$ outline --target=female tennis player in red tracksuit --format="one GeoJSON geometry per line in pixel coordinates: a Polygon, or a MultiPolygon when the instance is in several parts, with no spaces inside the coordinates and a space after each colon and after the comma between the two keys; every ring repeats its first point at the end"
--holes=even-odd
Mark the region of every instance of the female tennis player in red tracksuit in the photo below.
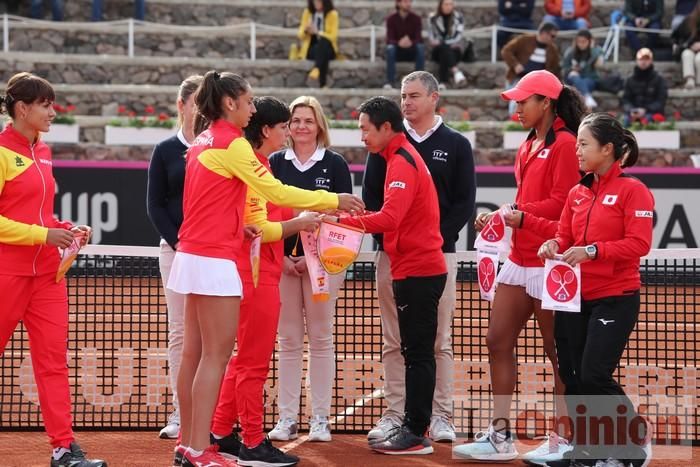
{"type": "Polygon", "coordinates": [[[357,197],[320,191],[311,192],[284,185],[273,177],[256,156],[240,130],[246,126],[255,110],[251,88],[245,80],[236,74],[211,71],[206,74],[196,94],[198,114],[195,121],[195,133],[204,130],[188,150],[183,207],[184,219],[179,234],[180,246],[175,256],[167,288],[187,295],[185,303],[185,335],[182,361],[178,378],[178,394],[181,416],[181,444],[176,453],[176,458],[182,458],[182,465],[232,465],[210,445],[210,426],[222,378],[235,343],[240,303],[243,289],[236,264],[243,239],[243,213],[248,185],[278,205],[320,209],[361,210],[364,206],[357,197]]]}
{"type": "Polygon", "coordinates": [[[68,222],[61,222],[53,217],[55,183],[52,172],[52,157],[50,148],[39,139],[40,132],[47,132],[55,115],[53,104],[55,97],[54,90],[48,81],[25,72],[12,76],[7,84],[5,97],[0,99],[3,107],[13,121],[0,134],[0,349],[3,349],[21,320],[28,331],[30,351],[44,424],[54,450],[51,462],[52,467],[99,467],[108,465],[102,460],[87,460],[74,438],[72,429],[71,404],[67,362],[68,316],[68,299],[65,279],[55,281],[60,259],[58,248],[67,248],[74,240],[74,233],[85,232],[85,243],[91,230],[86,226],[73,226],[68,222]]]}
{"type": "MultiPolygon", "coordinates": [[[[614,429],[613,433],[630,433],[629,438],[617,445],[600,445],[586,438],[586,433],[573,433],[575,448],[572,458],[591,466],[598,460],[606,461],[608,465],[618,465],[608,459],[621,461],[622,465],[647,465],[651,457],[646,425],[613,375],[637,321],[640,310],[640,258],[649,252],[652,238],[654,199],[648,188],[639,180],[624,173],[622,169],[634,165],[638,157],[637,143],[632,133],[622,127],[619,121],[605,113],[591,114],[583,120],[578,132],[577,153],[585,177],[570,191],[560,219],[556,237],[543,243],[538,252],[541,259],[552,258],[558,253],[563,253],[563,260],[572,265],[581,264],[581,313],[557,312],[555,322],[555,334],[560,376],[565,384],[570,414],[580,413],[580,404],[584,406],[588,417],[608,417],[619,422],[621,416],[625,425],[614,429]]],[[[551,466],[565,465],[561,462],[546,463],[551,466]]]]}
{"type": "MultiPolygon", "coordinates": [[[[268,465],[284,466],[297,464],[299,458],[281,451],[273,446],[263,433],[264,410],[263,401],[265,384],[274,347],[280,313],[280,292],[279,287],[283,264],[284,244],[281,240],[302,230],[316,227],[319,221],[319,215],[315,214],[300,216],[293,219],[291,209],[279,207],[267,201],[258,193],[249,187],[244,217],[246,224],[259,226],[262,232],[258,286],[253,283],[250,257],[251,245],[249,238],[243,242],[238,267],[243,282],[244,296],[242,300],[237,340],[238,348],[237,354],[229,362],[219,396],[219,401],[213,418],[212,431],[213,443],[219,445],[219,452],[224,456],[237,459],[239,465],[247,466],[268,465]],[[243,437],[243,445],[232,430],[236,420],[240,420],[243,437]]],[[[256,111],[245,131],[246,138],[255,149],[258,160],[269,169],[268,156],[285,145],[289,136],[288,122],[291,116],[288,105],[273,97],[263,97],[254,99],[256,111]]]]}
{"type": "MultiPolygon", "coordinates": [[[[494,396],[493,420],[484,434],[476,437],[476,442],[457,446],[453,454],[463,459],[485,461],[509,461],[519,456],[510,434],[511,424],[509,418],[512,397],[517,379],[516,342],[523,328],[533,314],[537,320],[543,340],[545,352],[552,364],[555,381],[555,392],[561,396],[565,391],[558,377],[554,339],[553,312],[541,309],[541,292],[543,277],[543,266],[537,255],[537,248],[546,238],[535,231],[520,229],[513,232],[510,255],[497,276],[498,285],[490,314],[488,334],[486,338],[489,354],[491,380],[494,396]]],[[[517,101],[517,116],[523,126],[531,130],[527,138],[521,145],[516,156],[515,171],[517,190],[514,208],[533,215],[553,220],[558,219],[567,194],[580,178],[575,153],[575,134],[584,111],[582,98],[573,88],[566,86],[552,73],[543,70],[527,73],[514,88],[502,93],[502,99],[517,101]]],[[[525,454],[523,459],[530,460],[539,458],[541,452],[549,458],[560,456],[570,448],[565,437],[552,433],[553,439],[547,439],[541,447],[525,454]],[[554,451],[549,447],[554,445],[558,446],[554,451]]],[[[481,230],[490,216],[486,214],[479,214],[475,223],[476,230],[481,230]]],[[[557,404],[557,415],[562,415],[563,404],[557,404]]]]}

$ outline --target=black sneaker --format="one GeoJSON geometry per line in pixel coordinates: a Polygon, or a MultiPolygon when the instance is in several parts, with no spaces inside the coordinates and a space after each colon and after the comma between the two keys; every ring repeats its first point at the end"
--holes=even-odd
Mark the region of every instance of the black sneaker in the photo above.
{"type": "Polygon", "coordinates": [[[424,437],[413,434],[406,426],[402,426],[400,429],[394,432],[393,436],[387,438],[383,441],[369,445],[372,450],[385,454],[394,455],[421,455],[433,453],[433,448],[429,440],[424,437]]]}
{"type": "Polygon", "coordinates": [[[173,467],[179,467],[183,466],[184,454],[184,449],[181,449],[181,445],[177,445],[179,446],[176,446],[174,454],[173,467]]]}
{"type": "Polygon", "coordinates": [[[51,463],[51,467],[107,467],[107,463],[102,460],[90,460],[85,458],[85,455],[77,443],[74,440],[70,445],[70,451],[66,452],[59,460],[55,460],[52,456],[51,463]]]}
{"type": "Polygon", "coordinates": [[[210,436],[210,441],[212,445],[217,445],[219,454],[225,458],[232,460],[238,460],[240,450],[243,445],[235,432],[233,432],[225,437],[217,440],[211,433],[210,436]]]}
{"type": "Polygon", "coordinates": [[[300,459],[296,456],[285,453],[274,447],[268,438],[265,438],[256,448],[249,448],[244,445],[240,448],[240,453],[237,463],[242,466],[265,467],[279,467],[296,465],[300,459]]]}
{"type": "Polygon", "coordinates": [[[381,443],[393,437],[397,432],[401,430],[402,426],[401,425],[397,425],[397,426],[391,428],[387,431],[385,436],[381,438],[369,439],[368,438],[368,443],[371,448],[374,444],[376,444],[381,443]]]}

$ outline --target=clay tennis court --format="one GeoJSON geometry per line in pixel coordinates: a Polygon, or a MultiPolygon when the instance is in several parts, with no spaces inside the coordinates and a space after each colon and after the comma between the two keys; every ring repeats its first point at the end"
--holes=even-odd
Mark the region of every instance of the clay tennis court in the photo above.
{"type": "MultiPolygon", "coordinates": [[[[171,462],[174,442],[157,439],[157,432],[171,411],[166,368],[167,319],[155,257],[114,256],[125,252],[102,250],[105,255],[81,262],[72,273],[69,285],[71,308],[70,372],[74,395],[75,427],[82,432],[77,436],[84,449],[109,461],[112,466],[166,466],[171,462]]],[[[451,458],[451,445],[437,444],[435,455],[398,458],[371,453],[367,448],[365,435],[382,413],[381,327],[374,289],[371,255],[363,254],[347,279],[337,305],[335,332],[337,369],[332,418],[335,440],[331,443],[308,443],[303,436],[292,444],[276,443],[303,458],[300,466],[343,465],[419,466],[466,464],[451,458]]],[[[697,353],[700,293],[698,259],[670,260],[661,256],[645,267],[646,286],[642,298],[642,315],[623,360],[620,376],[624,384],[642,397],[692,396],[694,405],[689,415],[681,420],[677,436],[687,440],[699,440],[697,409],[697,353]]],[[[458,285],[458,302],[453,328],[455,361],[455,425],[464,438],[488,426],[490,407],[489,374],[484,340],[488,322],[488,303],[480,299],[474,273],[473,254],[464,254],[458,285]]],[[[46,465],[49,451],[41,425],[23,331],[17,331],[0,360],[0,466],[46,465]]],[[[551,412],[552,375],[541,346],[535,324],[531,321],[519,341],[519,395],[539,398],[551,412]]],[[[687,447],[657,446],[654,466],[696,465],[700,452],[687,447]]],[[[270,430],[276,420],[276,370],[274,361],[266,389],[266,427],[270,430]]],[[[306,430],[306,394],[302,390],[301,431],[306,430]]],[[[532,444],[520,446],[520,453],[530,449],[532,444]]]]}

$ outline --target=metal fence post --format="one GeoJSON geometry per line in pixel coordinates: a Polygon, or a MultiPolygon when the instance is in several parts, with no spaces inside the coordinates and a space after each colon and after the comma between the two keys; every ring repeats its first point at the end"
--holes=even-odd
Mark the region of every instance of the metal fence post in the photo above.
{"type": "Polygon", "coordinates": [[[617,64],[619,61],[620,34],[621,29],[621,25],[615,25],[613,26],[615,29],[613,42],[614,40],[613,47],[613,62],[617,64]]]}
{"type": "Polygon", "coordinates": [[[256,23],[251,21],[250,26],[250,59],[253,61],[257,60],[256,59],[256,23]]]}
{"type": "Polygon", "coordinates": [[[492,32],[491,37],[491,62],[492,64],[496,63],[497,59],[497,42],[498,26],[494,24],[491,31],[492,32]]]}
{"type": "Polygon", "coordinates": [[[133,18],[129,18],[128,23],[128,57],[133,59],[134,55],[134,22],[133,18]]]}
{"type": "Polygon", "coordinates": [[[376,58],[376,26],[371,24],[370,29],[370,60],[371,62],[375,62],[376,58]]]}
{"type": "Polygon", "coordinates": [[[9,52],[9,21],[8,14],[6,13],[4,14],[3,15],[3,51],[5,52],[9,52]]]}

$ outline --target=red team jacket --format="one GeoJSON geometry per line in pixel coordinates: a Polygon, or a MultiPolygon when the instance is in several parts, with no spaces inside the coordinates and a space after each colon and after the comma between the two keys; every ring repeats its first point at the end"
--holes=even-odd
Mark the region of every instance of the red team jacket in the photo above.
{"type": "Polygon", "coordinates": [[[582,298],[586,300],[622,295],[640,288],[639,259],[650,251],[652,238],[654,199],[648,188],[639,180],[623,173],[619,163],[615,163],[606,174],[597,181],[590,172],[570,192],[559,223],[556,239],[561,253],[572,246],[582,246],[595,243],[598,249],[597,259],[581,263],[582,285],[582,298]]]}
{"type": "MultiPolygon", "coordinates": [[[[562,118],[556,118],[545,138],[544,147],[528,159],[528,155],[535,138],[534,130],[520,147],[515,161],[515,175],[517,186],[516,202],[517,209],[534,216],[552,220],[559,219],[568,191],[579,181],[580,177],[575,147],[576,137],[566,128],[562,118]]],[[[538,247],[547,239],[534,230],[514,229],[511,241],[511,251],[508,259],[521,266],[528,267],[542,267],[542,262],[537,256],[538,247]]]]}
{"type": "Polygon", "coordinates": [[[384,204],[379,212],[357,217],[340,218],[340,223],[366,229],[367,233],[384,233],[384,249],[389,257],[391,265],[392,279],[399,280],[409,277],[426,277],[445,274],[447,270],[444,255],[441,250],[443,242],[440,232],[438,199],[436,190],[429,171],[422,158],[402,133],[395,136],[380,155],[387,161],[387,168],[384,191],[384,204]]]}
{"type": "Polygon", "coordinates": [[[188,151],[183,202],[184,219],[179,233],[180,251],[201,256],[228,259],[235,262],[238,258],[243,239],[243,213],[248,187],[265,194],[267,199],[275,204],[300,208],[335,209],[338,205],[338,195],[320,190],[312,192],[285,185],[271,175],[268,169],[258,160],[249,143],[243,136],[241,130],[229,122],[220,119],[213,122],[210,127],[199,135],[188,151]]]}
{"type": "Polygon", "coordinates": [[[55,182],[52,172],[52,157],[50,148],[40,140],[32,145],[25,136],[17,132],[10,123],[0,134],[0,274],[27,276],[55,273],[59,265],[60,259],[57,247],[45,245],[49,228],[71,228],[71,223],[58,221],[53,215],[55,188],[55,182]]]}

